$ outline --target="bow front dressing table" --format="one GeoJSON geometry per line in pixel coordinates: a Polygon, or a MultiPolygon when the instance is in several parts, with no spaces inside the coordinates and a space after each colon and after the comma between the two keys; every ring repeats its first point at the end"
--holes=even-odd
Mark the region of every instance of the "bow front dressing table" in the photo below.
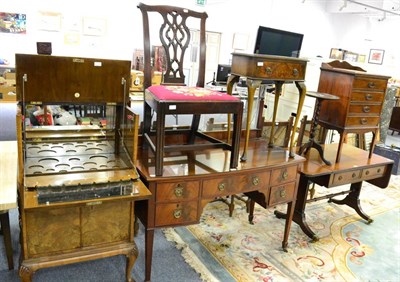
{"type": "Polygon", "coordinates": [[[135,213],[146,228],[145,239],[146,281],[150,281],[154,232],[155,228],[182,226],[198,223],[205,205],[217,198],[245,192],[251,192],[248,197],[253,198],[264,208],[272,207],[281,204],[287,204],[287,212],[288,216],[285,222],[285,229],[281,246],[286,250],[297,191],[300,169],[305,159],[297,154],[291,159],[287,150],[279,147],[270,148],[265,140],[257,139],[252,139],[249,143],[246,162],[240,162],[236,170],[230,170],[230,152],[214,149],[198,151],[183,151],[179,154],[169,152],[164,160],[164,172],[162,176],[156,176],[155,161],[154,153],[149,149],[142,149],[138,151],[138,158],[136,165],[142,181],[146,184],[152,195],[149,201],[138,201],[135,206],[135,213]]]}
{"type": "MultiPolygon", "coordinates": [[[[274,136],[274,130],[278,106],[279,98],[282,93],[282,87],[284,83],[294,82],[299,92],[299,100],[294,124],[289,146],[289,154],[292,159],[294,156],[293,150],[294,136],[294,132],[297,127],[306,94],[306,87],[304,83],[306,70],[307,60],[299,58],[256,54],[232,53],[232,59],[231,74],[228,79],[227,86],[227,93],[232,94],[234,82],[238,82],[241,76],[247,78],[248,98],[248,104],[246,125],[245,140],[241,161],[247,161],[247,152],[250,135],[250,124],[253,107],[255,91],[261,84],[263,80],[270,80],[274,82],[275,86],[275,96],[272,123],[270,137],[274,136]]],[[[269,138],[269,146],[273,148],[273,138],[269,138]]]]}

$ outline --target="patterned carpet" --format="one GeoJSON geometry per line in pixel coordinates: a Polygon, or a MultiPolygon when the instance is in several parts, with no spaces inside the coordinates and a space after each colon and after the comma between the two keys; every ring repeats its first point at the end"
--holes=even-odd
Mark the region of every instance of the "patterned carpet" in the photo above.
{"type": "MultiPolygon", "coordinates": [[[[221,202],[209,203],[203,212],[200,224],[184,227],[163,229],[168,240],[175,241],[177,248],[182,249],[182,254],[185,259],[201,276],[204,281],[363,281],[400,281],[400,176],[393,176],[389,188],[381,189],[367,183],[363,184],[361,195],[361,205],[364,211],[375,220],[370,226],[350,208],[329,203],[325,200],[308,204],[306,209],[307,221],[310,227],[321,239],[313,244],[296,223],[292,224],[288,253],[282,252],[281,245],[284,227],[284,221],[276,218],[273,213],[273,209],[266,210],[256,205],[254,225],[249,225],[244,204],[238,201],[232,218],[229,217],[227,206],[221,202]]],[[[317,187],[317,196],[333,190],[317,187]]],[[[286,209],[286,205],[277,207],[278,211],[286,209]]],[[[349,187],[337,187],[343,190],[349,187]]]]}

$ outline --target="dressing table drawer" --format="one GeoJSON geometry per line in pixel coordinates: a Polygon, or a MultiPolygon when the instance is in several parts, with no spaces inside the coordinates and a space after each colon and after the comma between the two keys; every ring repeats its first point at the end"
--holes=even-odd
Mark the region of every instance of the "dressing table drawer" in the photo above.
{"type": "Polygon", "coordinates": [[[199,195],[199,185],[200,185],[198,181],[190,181],[186,182],[175,182],[158,184],[157,187],[156,198],[156,202],[174,201],[178,201],[187,200],[197,199],[199,195]]]}
{"type": "Polygon", "coordinates": [[[271,187],[269,200],[268,202],[268,206],[272,206],[292,201],[294,198],[295,190],[296,186],[296,182],[291,182],[286,184],[277,186],[271,187]]]}
{"type": "Polygon", "coordinates": [[[285,183],[296,180],[297,172],[298,167],[295,165],[293,166],[287,167],[280,169],[276,169],[272,171],[270,185],[272,186],[279,185],[283,183],[285,183]]]}
{"type": "Polygon", "coordinates": [[[332,185],[330,186],[337,186],[349,183],[358,182],[356,181],[361,181],[361,177],[362,171],[360,170],[356,170],[352,171],[334,174],[333,177],[332,185]]]}
{"type": "Polygon", "coordinates": [[[193,223],[197,221],[198,203],[196,198],[196,200],[180,203],[172,203],[158,204],[156,205],[155,220],[155,226],[179,225],[193,223]]]}

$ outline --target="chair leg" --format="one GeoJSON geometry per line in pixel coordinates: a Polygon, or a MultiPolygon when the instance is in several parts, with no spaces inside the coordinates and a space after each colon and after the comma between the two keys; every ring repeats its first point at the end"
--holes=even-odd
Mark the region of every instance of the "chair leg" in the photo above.
{"type": "Polygon", "coordinates": [[[200,119],[201,116],[199,115],[193,115],[191,128],[190,135],[188,139],[188,144],[193,144],[195,142],[196,132],[198,131],[200,119]]]}

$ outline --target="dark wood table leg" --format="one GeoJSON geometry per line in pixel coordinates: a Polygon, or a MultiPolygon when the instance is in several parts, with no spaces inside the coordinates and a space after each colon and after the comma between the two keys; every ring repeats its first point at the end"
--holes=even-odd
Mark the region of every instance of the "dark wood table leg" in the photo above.
{"type": "Polygon", "coordinates": [[[10,270],[14,269],[13,256],[13,255],[10,226],[8,209],[7,211],[0,211],[0,221],[3,234],[4,238],[4,242],[8,264],[8,266],[9,270],[10,270]]]}
{"type": "MultiPolygon", "coordinates": [[[[302,175],[301,174],[298,188],[298,192],[293,216],[293,221],[298,224],[304,233],[314,241],[318,241],[319,237],[311,230],[306,221],[305,214],[305,209],[309,187],[310,182],[306,176],[302,175]]],[[[287,214],[275,210],[275,215],[279,218],[286,218],[287,214]]]]}
{"type": "Polygon", "coordinates": [[[340,200],[338,200],[330,198],[329,201],[330,202],[341,205],[346,205],[352,208],[356,211],[359,216],[366,220],[367,220],[368,224],[373,222],[373,218],[372,220],[362,209],[360,203],[359,195],[360,195],[362,184],[362,182],[359,182],[351,184],[350,188],[350,192],[344,199],[340,200]]]}

